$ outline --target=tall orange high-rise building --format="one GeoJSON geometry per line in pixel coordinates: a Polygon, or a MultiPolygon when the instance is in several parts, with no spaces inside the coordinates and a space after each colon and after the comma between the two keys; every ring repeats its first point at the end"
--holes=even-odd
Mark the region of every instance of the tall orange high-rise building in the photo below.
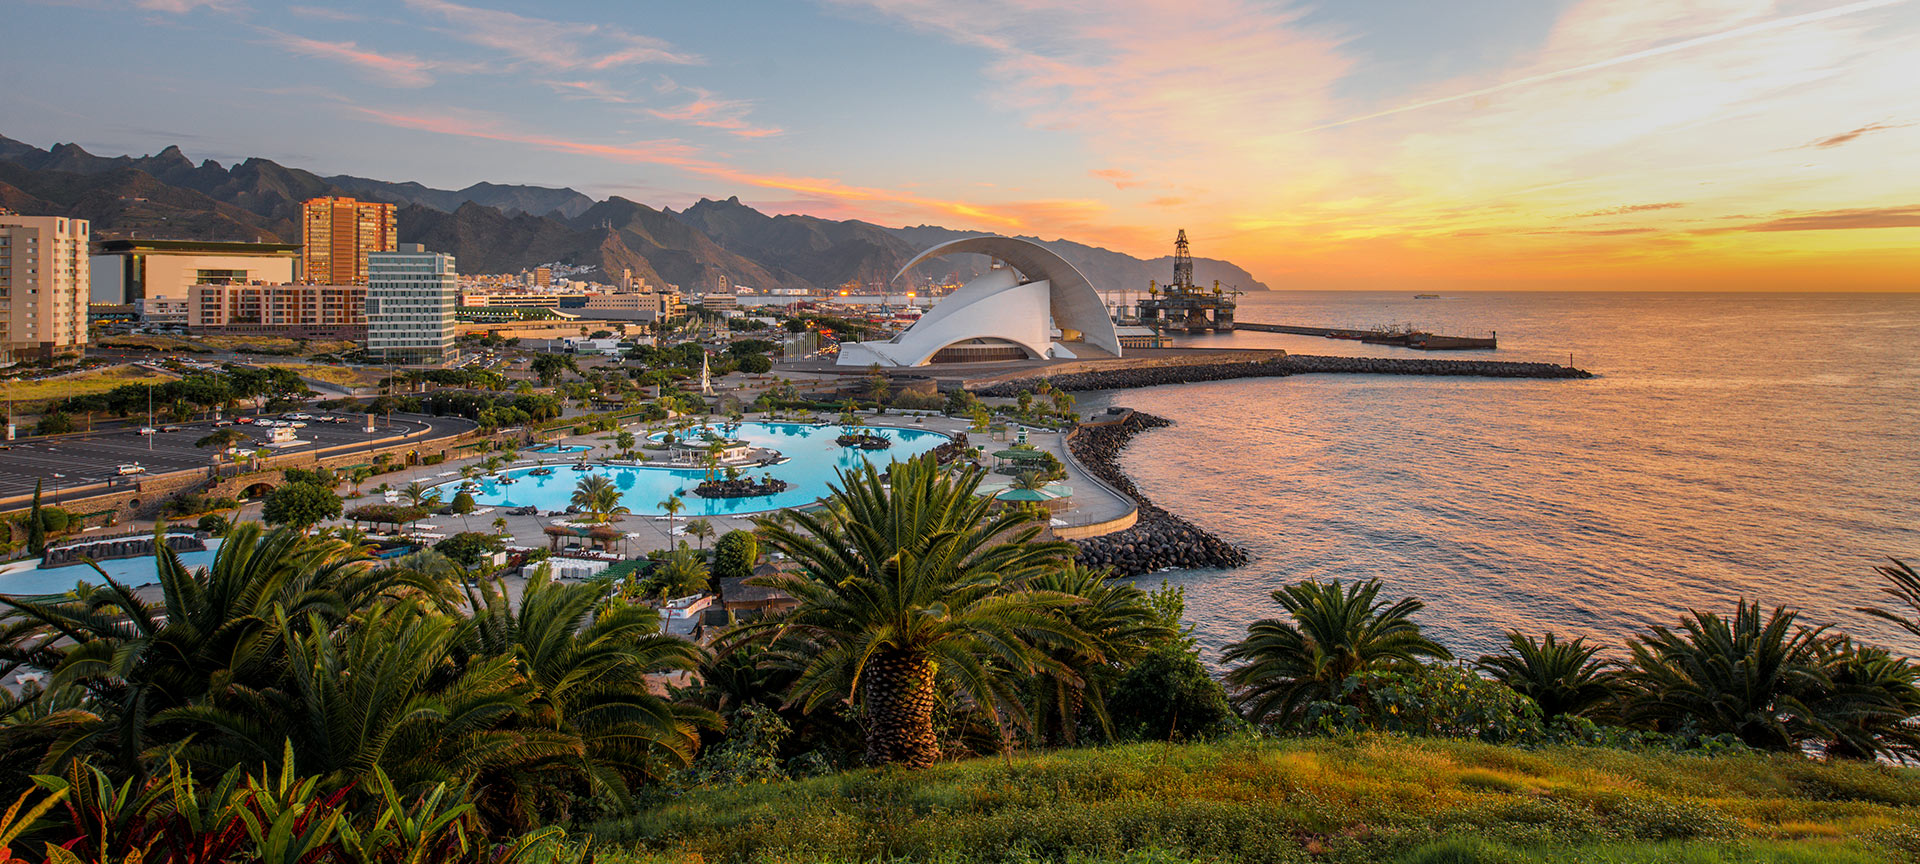
{"type": "Polygon", "coordinates": [[[306,201],[303,206],[302,278],[305,282],[336,285],[365,284],[368,278],[368,257],[369,253],[394,251],[397,247],[397,226],[394,204],[362,202],[349,197],[322,197],[306,201]]]}

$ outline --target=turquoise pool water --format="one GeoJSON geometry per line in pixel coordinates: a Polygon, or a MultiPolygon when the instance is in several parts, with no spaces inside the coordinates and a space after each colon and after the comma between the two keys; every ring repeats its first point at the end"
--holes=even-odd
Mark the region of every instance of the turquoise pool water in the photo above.
{"type": "Polygon", "coordinates": [[[589,445],[549,445],[532,449],[526,452],[541,454],[558,454],[583,452],[592,449],[589,445]]]}
{"type": "MultiPolygon", "coordinates": [[[[78,564],[50,569],[35,569],[0,574],[0,594],[17,595],[42,595],[62,593],[75,587],[76,583],[102,584],[98,574],[89,565],[78,564]]],[[[113,579],[132,588],[156,581],[156,567],[151,556],[102,561],[100,567],[113,579]]],[[[207,550],[179,554],[181,561],[191,570],[211,565],[222,540],[209,540],[207,550]]]]}
{"type": "MultiPolygon", "coordinates": [[[[873,427],[873,432],[894,442],[892,449],[867,453],[835,444],[841,427],[782,423],[744,422],[732,435],[757,447],[776,449],[791,461],[762,468],[745,469],[744,476],[757,478],[767,473],[790,484],[787,490],[777,495],[727,499],[705,499],[692,492],[706,477],[705,469],[610,466],[594,466],[588,471],[577,471],[562,463],[548,476],[531,476],[532,465],[506,471],[516,482],[502,485],[493,477],[474,478],[480,488],[472,496],[480,506],[509,507],[535,506],[545,511],[566,509],[578,481],[590,472],[608,476],[622,491],[622,503],[638,516],[664,515],[658,503],[676,494],[683,502],[682,517],[720,516],[756,513],[809,504],[828,493],[828,484],[836,481],[836,470],[857,468],[867,457],[882,463],[926,453],[949,439],[940,433],[917,429],[873,427]]],[[[451,498],[463,481],[455,480],[437,487],[444,498],[451,498]]]]}

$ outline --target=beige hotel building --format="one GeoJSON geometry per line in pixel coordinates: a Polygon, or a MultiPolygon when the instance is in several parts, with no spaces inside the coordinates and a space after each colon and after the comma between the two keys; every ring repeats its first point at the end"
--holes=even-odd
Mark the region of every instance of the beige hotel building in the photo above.
{"type": "Polygon", "coordinates": [[[46,359],[83,350],[88,338],[88,300],[90,288],[89,221],[56,216],[20,216],[0,208],[0,364],[32,359],[46,359]]]}

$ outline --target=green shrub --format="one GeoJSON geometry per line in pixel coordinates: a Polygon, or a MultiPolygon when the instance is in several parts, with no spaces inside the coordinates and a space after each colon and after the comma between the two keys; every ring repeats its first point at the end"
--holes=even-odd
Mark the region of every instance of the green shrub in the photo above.
{"type": "Polygon", "coordinates": [[[201,517],[196,524],[197,529],[217,537],[224,536],[231,526],[228,520],[222,515],[215,513],[210,513],[201,517]]]}
{"type": "Polygon", "coordinates": [[[1108,705],[1117,734],[1140,740],[1177,740],[1208,736],[1220,730],[1234,716],[1221,684],[1209,675],[1190,646],[1171,644],[1158,648],[1127,670],[1113,686],[1108,705]]]}
{"type": "Polygon", "coordinates": [[[742,578],[751,575],[759,556],[757,536],[750,531],[734,530],[726,533],[714,545],[713,577],[717,579],[730,578],[742,578]]]}

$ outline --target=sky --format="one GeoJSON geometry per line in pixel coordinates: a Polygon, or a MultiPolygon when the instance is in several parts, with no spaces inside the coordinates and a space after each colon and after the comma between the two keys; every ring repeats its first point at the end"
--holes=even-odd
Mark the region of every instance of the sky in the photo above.
{"type": "Polygon", "coordinates": [[[667,208],[729,195],[769,212],[1074,239],[1145,257],[1170,254],[1173,234],[1184,227],[1198,255],[1232,260],[1275,289],[1920,290],[1920,0],[714,0],[666,3],[649,0],[395,0],[290,4],[251,0],[10,0],[0,12],[8,33],[0,90],[0,134],[43,147],[72,141],[99,155],[152,154],[173,143],[195,159],[268,158],[297,168],[457,189],[478,181],[564,186],[667,208]]]}

